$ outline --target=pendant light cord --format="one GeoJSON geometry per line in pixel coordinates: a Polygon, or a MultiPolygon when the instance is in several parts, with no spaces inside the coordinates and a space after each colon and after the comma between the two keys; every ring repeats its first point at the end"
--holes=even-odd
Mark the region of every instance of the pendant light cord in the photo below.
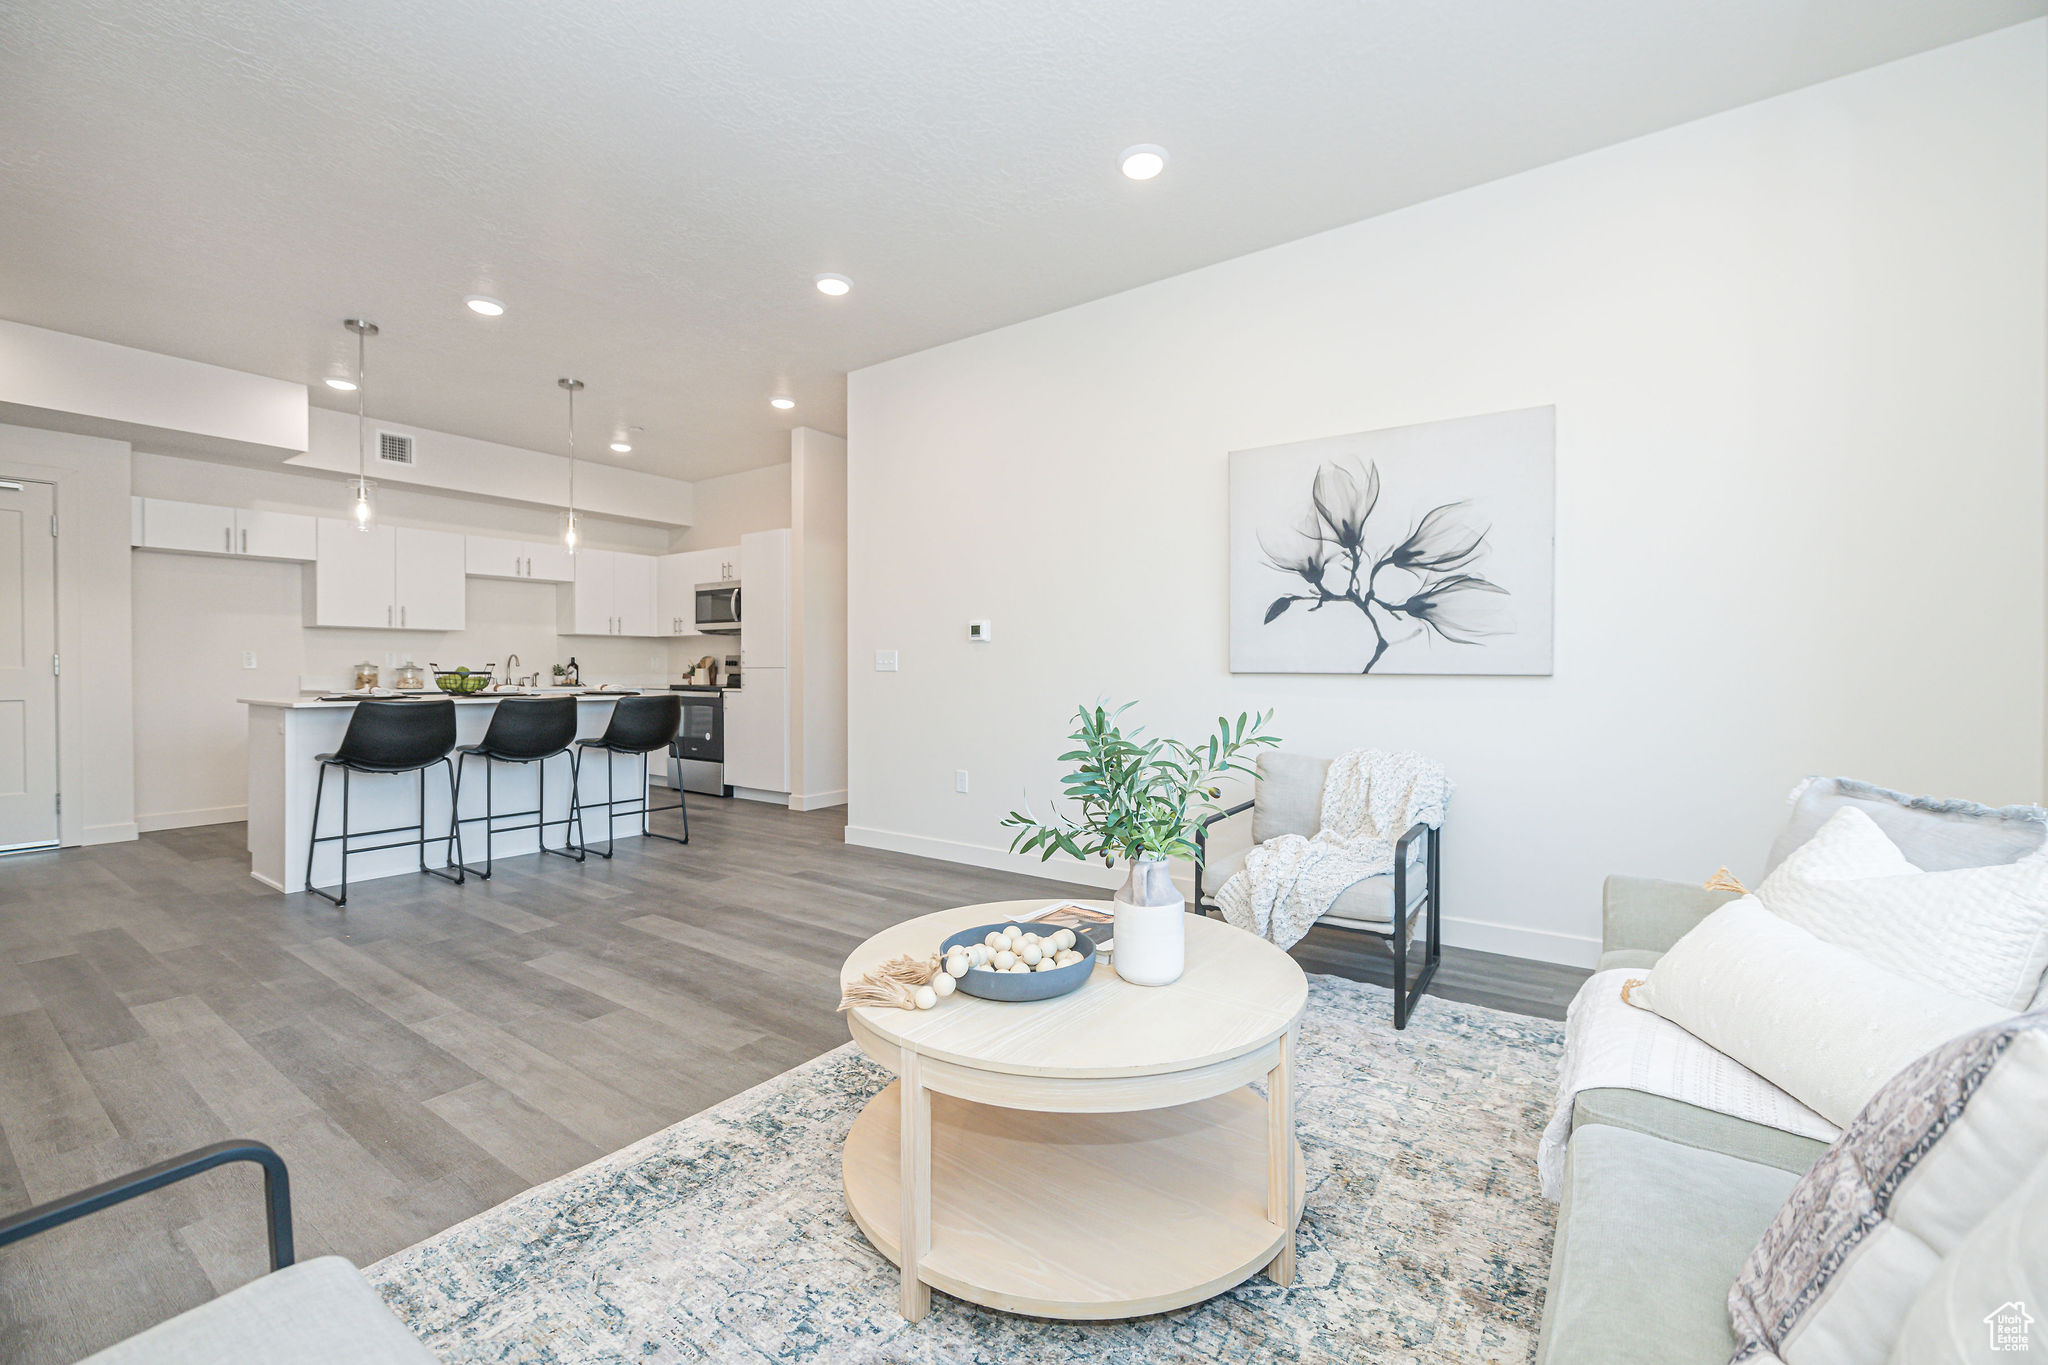
{"type": "Polygon", "coordinates": [[[357,384],[359,453],[359,475],[358,496],[362,485],[366,480],[366,427],[365,404],[366,376],[366,347],[367,329],[357,329],[359,351],[357,384]]]}

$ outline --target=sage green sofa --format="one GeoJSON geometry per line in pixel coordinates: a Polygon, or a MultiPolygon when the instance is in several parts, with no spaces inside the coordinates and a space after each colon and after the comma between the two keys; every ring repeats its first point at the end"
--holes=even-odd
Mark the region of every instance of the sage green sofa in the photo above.
{"type": "MultiPolygon", "coordinates": [[[[1742,1263],[1803,1172],[1826,1150],[1826,1144],[1661,1097],[1623,1089],[1594,1089],[1577,1095],[1538,1351],[1537,1365],[1726,1365],[1735,1347],[1725,1299],[1742,1263]]],[[[1605,884],[1601,968],[1652,966],[1663,951],[1731,896],[1682,884],[1614,876],[1605,884]]]]}

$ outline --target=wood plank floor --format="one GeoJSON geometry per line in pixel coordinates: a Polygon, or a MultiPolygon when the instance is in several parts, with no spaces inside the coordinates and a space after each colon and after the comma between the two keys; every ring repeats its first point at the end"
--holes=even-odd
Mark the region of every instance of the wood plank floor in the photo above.
{"type": "MultiPolygon", "coordinates": [[[[0,860],[0,1213],[24,1207],[223,1137],[257,1137],[279,1148],[291,1168],[299,1256],[339,1253],[363,1265],[764,1080],[847,1039],[835,1010],[837,966],[864,937],[887,924],[945,906],[1004,898],[1100,891],[845,845],[841,810],[798,814],[747,802],[693,801],[691,846],[630,840],[614,862],[501,859],[491,883],[398,878],[358,884],[345,911],[308,896],[277,896],[250,879],[241,824],[151,834],[138,842],[0,860]]],[[[74,1360],[257,1275],[265,1267],[258,1176],[245,1167],[223,1169],[0,1252],[0,1361],[44,1365],[74,1360]]],[[[1448,948],[1433,994],[1558,1018],[1584,972],[1448,948]]],[[[1296,951],[1305,968],[1386,982],[1386,953],[1362,937],[1319,929],[1296,951]]]]}

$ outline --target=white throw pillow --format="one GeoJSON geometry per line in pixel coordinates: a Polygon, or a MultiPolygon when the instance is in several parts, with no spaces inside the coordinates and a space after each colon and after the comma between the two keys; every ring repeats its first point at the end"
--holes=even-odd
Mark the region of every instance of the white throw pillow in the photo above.
{"type": "Polygon", "coordinates": [[[2016,1194],[1993,1210],[1943,1262],[1911,1306],[1888,1358],[1889,1365],[1970,1365],[1975,1362],[2013,1358],[2007,1352],[2030,1353],[2036,1344],[2048,1352],[2048,1159],[2043,1160],[2016,1194]]]}
{"type": "Polygon", "coordinates": [[[1972,996],[2011,1011],[2025,1010],[2041,988],[2048,961],[2048,857],[2033,854],[2015,863],[1933,872],[1916,869],[1862,809],[1843,807],[1769,875],[1754,893],[1767,909],[1832,944],[1844,947],[1895,973],[1956,994],[1972,996]]]}
{"type": "Polygon", "coordinates": [[[1986,1268],[1984,1315],[2004,1303],[1988,1264],[1995,1251],[1975,1242],[1975,1231],[2009,1209],[2048,1149],[2048,1016],[2029,1014],[1959,1037],[1912,1063],[1873,1098],[1795,1187],[1751,1252],[1728,1296],[1738,1363],[1774,1354],[1789,1365],[1880,1365],[1888,1359],[1938,1365],[1941,1355],[1895,1355],[1912,1324],[1906,1319],[1952,1255],[1986,1268]]]}
{"type": "Polygon", "coordinates": [[[1847,1124],[1877,1090],[1906,1064],[1961,1034],[2006,1018],[2011,1012],[1900,976],[1775,916],[1752,894],[1722,906],[1679,940],[1658,962],[1633,998],[1774,1083],[1837,1125],[1847,1124]]]}

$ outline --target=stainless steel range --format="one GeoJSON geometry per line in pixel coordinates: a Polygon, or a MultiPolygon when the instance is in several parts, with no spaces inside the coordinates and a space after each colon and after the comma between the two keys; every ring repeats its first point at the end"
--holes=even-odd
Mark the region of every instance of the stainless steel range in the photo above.
{"type": "Polygon", "coordinates": [[[671,749],[671,783],[680,790],[729,797],[732,788],[724,782],[724,761],[723,694],[719,688],[676,683],[671,689],[683,695],[681,725],[675,745],[671,749]]]}

